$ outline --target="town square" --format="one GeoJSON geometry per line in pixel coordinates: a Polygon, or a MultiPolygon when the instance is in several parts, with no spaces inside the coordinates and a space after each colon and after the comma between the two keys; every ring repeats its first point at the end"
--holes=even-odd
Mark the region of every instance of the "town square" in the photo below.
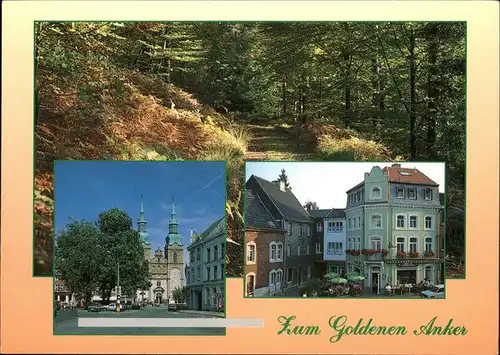
{"type": "Polygon", "coordinates": [[[65,334],[224,335],[226,328],[199,323],[200,318],[208,321],[225,317],[225,253],[226,235],[224,202],[225,192],[225,166],[223,162],[154,162],[58,162],[55,169],[59,180],[56,186],[56,254],[54,268],[54,334],[65,334]],[[135,327],[135,323],[171,319],[166,326],[148,325],[135,327]],[[82,177],[91,173],[94,178],[88,181],[82,177]]]}

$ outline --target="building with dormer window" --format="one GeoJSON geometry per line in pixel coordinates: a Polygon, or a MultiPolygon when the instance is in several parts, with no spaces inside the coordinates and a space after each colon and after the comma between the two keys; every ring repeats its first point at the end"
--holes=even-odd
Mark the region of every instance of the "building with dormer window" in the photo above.
{"type": "Polygon", "coordinates": [[[416,283],[426,279],[434,283],[442,282],[442,236],[440,232],[440,213],[443,207],[440,202],[439,186],[418,169],[402,168],[400,164],[393,164],[392,166],[383,168],[376,166],[366,173],[363,181],[347,191],[347,206],[345,211],[347,226],[346,236],[347,242],[347,272],[360,272],[366,276],[365,287],[369,287],[373,293],[379,294],[386,283],[393,284],[399,283],[403,284],[416,283]]]}

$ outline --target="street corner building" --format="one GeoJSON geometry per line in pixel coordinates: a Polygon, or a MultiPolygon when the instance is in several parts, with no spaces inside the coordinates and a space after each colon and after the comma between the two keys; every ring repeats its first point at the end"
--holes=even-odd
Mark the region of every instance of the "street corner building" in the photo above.
{"type": "Polygon", "coordinates": [[[186,265],[185,270],[186,279],[190,294],[188,298],[188,308],[201,311],[215,311],[219,312],[224,310],[225,298],[226,244],[226,218],[222,217],[213,222],[204,232],[200,233],[191,230],[190,240],[190,244],[187,248],[189,255],[189,265],[186,265]]]}
{"type": "Polygon", "coordinates": [[[313,267],[315,256],[313,252],[314,242],[311,232],[311,217],[292,192],[281,181],[271,182],[253,175],[246,182],[245,209],[246,230],[245,237],[245,274],[246,296],[261,297],[280,295],[293,297],[300,295],[300,286],[312,278],[313,267]]]}
{"type": "Polygon", "coordinates": [[[444,194],[439,194],[439,185],[417,169],[402,168],[399,163],[383,168],[374,165],[370,172],[365,172],[363,181],[347,191],[346,208],[319,209],[314,203],[308,203],[303,206],[289,188],[280,180],[272,182],[253,175],[246,181],[245,198],[245,295],[252,297],[286,296],[298,297],[309,279],[322,277],[328,273],[356,273],[365,276],[364,287],[374,294],[382,294],[385,284],[414,284],[426,279],[435,284],[444,282],[444,194]]]}
{"type": "Polygon", "coordinates": [[[366,276],[365,286],[370,288],[372,293],[380,294],[386,283],[393,284],[417,283],[426,279],[434,283],[442,283],[444,279],[444,271],[442,266],[444,258],[443,225],[443,195],[439,193],[438,185],[418,169],[401,168],[401,164],[394,164],[390,167],[381,168],[377,166],[373,167],[370,172],[365,173],[363,181],[347,191],[347,206],[345,210],[347,246],[347,261],[346,266],[348,272],[360,272],[366,276]]]}
{"type": "Polygon", "coordinates": [[[173,291],[184,286],[185,282],[183,274],[184,264],[183,256],[184,254],[184,247],[182,243],[182,237],[178,231],[178,225],[176,211],[174,202],[172,202],[172,210],[169,222],[169,228],[163,251],[159,246],[153,254],[151,245],[149,241],[150,236],[147,230],[147,222],[145,216],[144,206],[142,196],[141,201],[140,212],[138,220],[138,230],[144,249],[144,257],[148,262],[151,279],[151,285],[149,289],[145,290],[137,290],[136,295],[136,301],[141,302],[146,301],[158,304],[173,302],[173,291]]]}

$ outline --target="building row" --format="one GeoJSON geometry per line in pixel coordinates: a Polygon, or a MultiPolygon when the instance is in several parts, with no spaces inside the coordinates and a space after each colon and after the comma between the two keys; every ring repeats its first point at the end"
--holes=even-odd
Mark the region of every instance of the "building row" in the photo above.
{"type": "Polygon", "coordinates": [[[436,283],[444,280],[442,263],[444,259],[444,194],[440,194],[438,185],[419,170],[403,168],[398,164],[383,168],[374,165],[370,172],[365,173],[362,181],[347,191],[346,207],[341,209],[319,209],[313,204],[302,205],[282,181],[271,182],[253,175],[246,182],[246,199],[245,282],[247,295],[258,297],[276,295],[299,296],[301,287],[311,278],[320,278],[330,272],[336,273],[355,272],[366,277],[364,286],[379,294],[386,284],[421,282],[424,278],[436,283]]]}

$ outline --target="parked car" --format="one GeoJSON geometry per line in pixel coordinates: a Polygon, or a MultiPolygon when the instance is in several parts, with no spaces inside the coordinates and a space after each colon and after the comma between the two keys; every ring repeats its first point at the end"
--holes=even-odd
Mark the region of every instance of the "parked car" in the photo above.
{"type": "Polygon", "coordinates": [[[100,312],[105,307],[98,303],[90,303],[87,308],[88,312],[100,312]]]}
{"type": "Polygon", "coordinates": [[[177,304],[173,303],[169,303],[168,306],[168,311],[177,311],[178,309],[177,304]]]}
{"type": "Polygon", "coordinates": [[[141,308],[140,304],[134,304],[130,307],[132,308],[130,309],[137,310],[141,308]]]}
{"type": "Polygon", "coordinates": [[[105,306],[107,311],[116,311],[116,303],[112,303],[108,304],[107,306],[105,306]]]}
{"type": "Polygon", "coordinates": [[[421,292],[421,297],[424,298],[431,298],[440,299],[444,298],[444,292],[445,292],[443,283],[439,285],[435,285],[429,289],[421,292]]]}

